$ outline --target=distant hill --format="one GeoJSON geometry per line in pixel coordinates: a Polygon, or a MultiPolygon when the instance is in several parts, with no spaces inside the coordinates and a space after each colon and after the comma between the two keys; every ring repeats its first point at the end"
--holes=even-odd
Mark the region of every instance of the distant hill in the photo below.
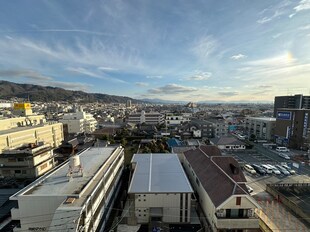
{"type": "Polygon", "coordinates": [[[127,97],[110,95],[106,94],[92,93],[88,93],[81,91],[76,91],[68,90],[60,88],[47,86],[48,87],[38,85],[26,84],[19,84],[11,82],[5,81],[0,81],[0,99],[9,99],[14,97],[28,99],[28,96],[31,101],[43,101],[47,102],[56,101],[70,101],[77,102],[75,101],[90,102],[94,102],[96,101],[106,103],[126,103],[127,100],[131,100],[133,104],[134,103],[143,102],[138,100],[127,97]]]}

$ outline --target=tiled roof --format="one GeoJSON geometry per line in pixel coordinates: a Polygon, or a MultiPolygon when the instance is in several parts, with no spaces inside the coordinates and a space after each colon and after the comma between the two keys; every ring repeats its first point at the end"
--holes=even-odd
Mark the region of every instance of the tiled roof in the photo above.
{"type": "Polygon", "coordinates": [[[231,196],[238,194],[247,194],[246,186],[243,182],[247,182],[237,162],[233,157],[229,156],[217,156],[219,152],[218,149],[213,146],[203,146],[195,150],[190,150],[184,153],[186,158],[197,176],[200,182],[208,194],[216,208],[231,196]],[[206,151],[205,153],[201,151],[206,151]]]}

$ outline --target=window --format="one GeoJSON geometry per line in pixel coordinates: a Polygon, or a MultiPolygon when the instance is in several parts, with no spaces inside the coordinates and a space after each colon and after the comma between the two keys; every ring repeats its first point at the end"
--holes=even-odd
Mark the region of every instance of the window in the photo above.
{"type": "Polygon", "coordinates": [[[22,170],[22,174],[27,174],[26,170],[22,170]]]}
{"type": "Polygon", "coordinates": [[[23,162],[24,160],[24,158],[17,158],[18,163],[19,162],[23,162]]]}
{"type": "Polygon", "coordinates": [[[236,205],[241,205],[241,197],[237,197],[236,200],[236,205]]]}
{"type": "Polygon", "coordinates": [[[20,174],[21,172],[21,170],[15,170],[15,172],[14,170],[15,174],[20,174]]]}
{"type": "Polygon", "coordinates": [[[47,163],[44,164],[40,166],[40,170],[42,170],[46,168],[47,167],[47,163]]]}
{"type": "Polygon", "coordinates": [[[16,162],[16,158],[8,158],[8,162],[16,162]]]}

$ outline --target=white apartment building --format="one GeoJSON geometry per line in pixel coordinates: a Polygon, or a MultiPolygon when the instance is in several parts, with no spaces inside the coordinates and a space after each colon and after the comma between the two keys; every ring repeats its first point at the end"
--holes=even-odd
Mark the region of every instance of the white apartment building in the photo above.
{"type": "Polygon", "coordinates": [[[53,168],[54,168],[55,164],[54,160],[53,149],[50,144],[45,144],[41,143],[37,144],[32,143],[15,149],[4,150],[0,156],[0,177],[11,177],[24,179],[27,178],[35,178],[42,175],[53,168]]]}
{"type": "Polygon", "coordinates": [[[20,221],[20,227],[14,228],[14,232],[53,231],[79,232],[82,231],[103,231],[112,209],[115,198],[119,191],[120,183],[124,165],[124,151],[122,147],[113,148],[109,147],[98,147],[94,148],[90,148],[75,156],[71,157],[69,161],[56,168],[51,172],[44,175],[31,184],[10,197],[10,200],[18,201],[18,207],[11,210],[12,219],[20,221]]]}
{"type": "Polygon", "coordinates": [[[45,144],[50,144],[52,148],[58,147],[64,139],[63,131],[63,127],[62,123],[52,122],[48,122],[50,123],[41,124],[34,126],[21,126],[5,130],[0,131],[0,154],[4,150],[14,149],[30,143],[39,144],[37,143],[42,142],[45,144]]]}
{"type": "Polygon", "coordinates": [[[132,205],[133,203],[134,212],[133,217],[137,223],[150,223],[154,222],[175,223],[190,223],[191,215],[191,196],[193,191],[176,154],[135,154],[132,160],[133,168],[134,168],[133,175],[128,192],[130,199],[134,199],[132,205]]]}
{"type": "Polygon", "coordinates": [[[190,121],[189,116],[188,118],[185,114],[185,117],[183,114],[175,115],[177,114],[167,113],[165,117],[165,121],[167,126],[172,125],[179,125],[185,122],[189,122],[190,121]]]}
{"type": "Polygon", "coordinates": [[[275,132],[276,122],[276,118],[268,117],[247,117],[245,120],[245,129],[249,138],[253,134],[255,135],[256,139],[268,140],[272,140],[275,132]]]}
{"type": "Polygon", "coordinates": [[[61,120],[58,120],[62,123],[67,126],[68,133],[83,133],[81,132],[92,133],[97,127],[97,122],[95,118],[94,118],[92,114],[84,112],[83,110],[73,113],[65,114],[61,120]]]}
{"type": "Polygon", "coordinates": [[[129,115],[128,119],[128,123],[141,124],[143,123],[153,125],[162,124],[165,122],[164,115],[158,112],[153,112],[147,113],[144,111],[139,112],[141,113],[133,113],[129,115]]]}

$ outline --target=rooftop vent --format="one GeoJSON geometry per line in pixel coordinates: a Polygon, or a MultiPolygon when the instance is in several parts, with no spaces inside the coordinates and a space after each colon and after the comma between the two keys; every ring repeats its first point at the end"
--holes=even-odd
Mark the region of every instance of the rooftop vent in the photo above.
{"type": "Polygon", "coordinates": [[[236,175],[237,174],[239,174],[239,167],[234,164],[230,163],[230,166],[232,173],[236,175]]]}
{"type": "Polygon", "coordinates": [[[70,157],[69,164],[69,169],[67,175],[68,177],[69,175],[70,179],[74,177],[75,176],[83,176],[83,171],[82,166],[80,161],[80,157],[76,155],[72,155],[74,156],[70,157]]]}

